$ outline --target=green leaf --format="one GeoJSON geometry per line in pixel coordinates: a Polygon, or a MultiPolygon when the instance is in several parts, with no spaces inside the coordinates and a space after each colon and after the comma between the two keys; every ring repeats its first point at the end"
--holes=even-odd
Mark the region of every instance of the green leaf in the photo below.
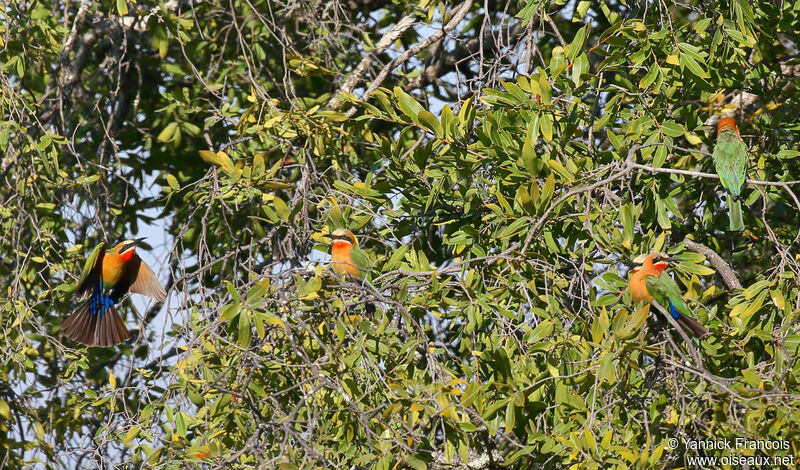
{"type": "Polygon", "coordinates": [[[251,334],[251,327],[250,316],[247,310],[241,310],[238,319],[238,337],[237,344],[242,347],[246,348],[250,346],[251,334]]]}
{"type": "Polygon", "coordinates": [[[214,152],[209,150],[202,150],[198,152],[202,159],[207,162],[218,166],[227,174],[233,174],[235,170],[235,167],[233,163],[226,153],[222,151],[218,152],[214,152]]]}
{"type": "Polygon", "coordinates": [[[661,123],[661,129],[664,134],[673,137],[681,137],[684,133],[684,127],[680,124],[679,124],[674,121],[665,121],[661,123]]]}
{"type": "Polygon", "coordinates": [[[273,196],[272,202],[273,208],[274,206],[275,211],[281,219],[285,222],[289,221],[290,214],[290,210],[285,202],[281,198],[277,196],[273,196]]]}
{"type": "Polygon", "coordinates": [[[741,371],[743,377],[749,386],[754,388],[758,388],[762,381],[760,377],[754,370],[750,369],[746,369],[741,371]]]}
{"type": "Polygon", "coordinates": [[[645,74],[639,82],[639,89],[645,89],[649,88],[652,83],[654,82],[657,77],[659,72],[659,68],[657,64],[653,64],[647,74],[645,74]]]}
{"type": "Polygon", "coordinates": [[[772,285],[773,281],[767,280],[762,280],[756,282],[750,286],[745,289],[743,293],[745,299],[750,300],[753,298],[763,290],[766,289],[772,285]]]}
{"type": "Polygon", "coordinates": [[[659,226],[663,229],[669,229],[671,226],[671,222],[664,203],[662,199],[658,198],[657,197],[656,202],[657,219],[659,226]]]}
{"type": "Polygon", "coordinates": [[[168,142],[172,140],[178,127],[178,122],[171,122],[166,126],[165,126],[163,130],[158,134],[157,139],[158,142],[164,143],[168,142]]]}
{"type": "Polygon", "coordinates": [[[541,134],[545,141],[552,142],[553,136],[553,128],[551,118],[549,114],[541,114],[539,121],[539,127],[541,134]]]}
{"type": "Polygon", "coordinates": [[[800,335],[788,335],[784,341],[784,345],[790,355],[797,356],[800,352],[800,335]]]}
{"type": "Polygon", "coordinates": [[[538,81],[541,93],[541,99],[543,104],[550,104],[552,97],[552,90],[546,73],[542,69],[539,74],[538,81]]]}
{"type": "Polygon", "coordinates": [[[511,400],[506,404],[505,423],[505,428],[509,433],[513,432],[514,426],[515,426],[516,414],[515,406],[513,400],[511,400]]]}
{"type": "Polygon", "coordinates": [[[589,62],[586,54],[582,54],[577,57],[573,63],[572,72],[572,80],[575,86],[579,86],[582,82],[581,77],[588,72],[589,68],[589,62]]]}
{"type": "Polygon", "coordinates": [[[444,133],[442,125],[434,115],[428,111],[424,109],[418,113],[418,119],[421,124],[429,130],[433,132],[436,137],[442,138],[444,133]]]}
{"type": "Polygon", "coordinates": [[[696,264],[692,263],[683,262],[679,263],[679,268],[684,271],[691,274],[696,274],[702,276],[712,275],[716,273],[714,270],[706,266],[696,264]]]}
{"type": "Polygon", "coordinates": [[[521,155],[524,165],[530,176],[535,176],[538,174],[536,162],[538,157],[530,140],[526,140],[523,145],[521,155]]]}
{"type": "Polygon", "coordinates": [[[693,27],[694,31],[699,34],[705,32],[711,22],[711,18],[703,18],[698,21],[697,21],[693,27]]]}
{"type": "Polygon", "coordinates": [[[87,175],[81,176],[76,179],[76,183],[82,185],[88,185],[93,183],[99,180],[101,175],[97,174],[93,174],[95,175],[87,175]]]}
{"type": "Polygon", "coordinates": [[[569,50],[568,59],[573,62],[583,51],[584,42],[586,35],[588,26],[584,26],[576,32],[572,42],[569,46],[569,50]]]}
{"type": "Polygon", "coordinates": [[[575,22],[580,22],[585,18],[589,8],[592,2],[589,0],[582,0],[577,3],[576,9],[574,9],[572,21],[575,22]]]}
{"type": "Polygon", "coordinates": [[[179,191],[180,189],[180,185],[176,177],[171,174],[167,174],[167,175],[166,179],[169,187],[174,191],[179,191]]]}
{"type": "Polygon", "coordinates": [[[537,203],[537,207],[541,208],[545,207],[549,202],[554,193],[555,189],[555,181],[554,174],[551,172],[548,176],[543,187],[537,203]]]}
{"type": "Polygon", "coordinates": [[[427,466],[426,462],[415,456],[411,454],[406,454],[404,458],[405,462],[411,467],[417,470],[426,470],[427,466]]]}
{"type": "Polygon", "coordinates": [[[633,205],[629,203],[622,206],[620,210],[620,219],[622,223],[623,227],[623,236],[624,240],[631,242],[633,241],[634,231],[634,226],[633,205]]]}
{"type": "Polygon", "coordinates": [[[529,344],[535,344],[542,341],[546,338],[550,336],[554,330],[554,324],[549,320],[544,320],[537,325],[527,336],[526,334],[525,341],[529,344]]]}
{"type": "Polygon", "coordinates": [[[408,117],[417,123],[419,115],[424,109],[415,99],[404,91],[399,87],[394,87],[394,93],[398,100],[398,104],[402,112],[408,117]]]}
{"type": "Polygon", "coordinates": [[[0,416],[1,416],[6,420],[10,420],[11,417],[10,408],[8,404],[5,400],[1,399],[0,400],[0,416]]]}
{"type": "Polygon", "coordinates": [[[603,356],[597,374],[598,379],[607,383],[612,384],[615,382],[615,376],[613,368],[614,360],[614,354],[608,353],[603,356]]]}
{"type": "Polygon", "coordinates": [[[693,74],[701,78],[706,79],[711,77],[700,64],[693,58],[686,54],[681,54],[680,59],[681,65],[685,67],[693,74]]]}
{"type": "Polygon", "coordinates": [[[184,418],[183,417],[183,413],[179,412],[175,414],[176,433],[182,437],[186,437],[186,432],[187,430],[184,418]]]}

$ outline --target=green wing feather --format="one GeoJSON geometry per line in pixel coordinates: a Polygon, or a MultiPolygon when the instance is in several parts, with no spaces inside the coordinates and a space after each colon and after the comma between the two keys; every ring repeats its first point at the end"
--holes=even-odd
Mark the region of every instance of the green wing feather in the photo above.
{"type": "Polygon", "coordinates": [[[662,272],[661,276],[647,276],[646,281],[647,290],[661,306],[669,310],[670,304],[682,314],[691,315],[691,312],[683,299],[680,289],[670,275],[666,272],[662,272]]]}
{"type": "Polygon", "coordinates": [[[707,334],[708,330],[696,320],[692,316],[691,310],[688,307],[683,298],[679,287],[667,272],[662,272],[661,276],[647,276],[646,281],[646,286],[649,293],[653,296],[654,300],[665,308],[687,334],[694,337],[701,338],[707,334]]]}
{"type": "MultiPolygon", "coordinates": [[[[373,263],[367,253],[360,249],[357,244],[352,247],[350,252],[350,256],[353,263],[360,269],[362,277],[366,276],[372,268],[373,263]]],[[[371,302],[365,302],[365,311],[369,314],[375,313],[375,305],[371,302]]]]}
{"type": "Polygon", "coordinates": [[[104,247],[105,242],[101,242],[94,248],[86,260],[76,292],[76,296],[81,296],[92,290],[95,284],[99,282],[102,269],[102,260],[105,252],[104,247]]]}
{"type": "Polygon", "coordinates": [[[748,155],[746,144],[741,140],[735,131],[730,130],[720,133],[712,155],[716,170],[720,178],[721,183],[729,192],[735,196],[740,196],[746,177],[746,170],[748,155]]]}
{"type": "Polygon", "coordinates": [[[366,273],[371,269],[372,263],[369,258],[367,254],[356,245],[351,248],[350,255],[353,262],[358,268],[366,273]]]}
{"type": "Polygon", "coordinates": [[[722,184],[729,193],[727,201],[729,216],[729,230],[734,231],[744,230],[741,205],[739,197],[746,178],[746,169],[748,157],[747,148],[745,144],[734,130],[726,130],[719,134],[713,153],[713,158],[716,170],[722,184]]]}

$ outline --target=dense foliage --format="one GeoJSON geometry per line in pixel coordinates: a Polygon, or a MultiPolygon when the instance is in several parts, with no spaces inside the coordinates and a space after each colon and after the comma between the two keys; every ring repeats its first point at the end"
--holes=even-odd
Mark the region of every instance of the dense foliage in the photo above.
{"type": "Polygon", "coordinates": [[[797,456],[800,427],[800,294],[799,151],[800,2],[690,2],[515,0],[501,2],[372,0],[91,2],[7,1],[0,16],[0,278],[5,286],[0,301],[0,467],[416,468],[653,467],[691,466],[689,456],[797,456]],[[98,241],[113,242],[148,235],[141,252],[169,289],[164,306],[126,301],[121,310],[134,339],[115,348],[85,348],[64,338],[58,323],[78,305],[71,295],[85,256],[98,241]],[[632,302],[626,290],[630,259],[660,249],[683,260],[672,271],[695,315],[712,333],[701,341],[686,342],[670,325],[632,302]],[[746,231],[731,234],[722,192],[710,157],[719,116],[735,115],[751,156],[744,197],[746,231]],[[328,268],[329,232],[350,228],[375,262],[366,280],[334,276],[328,268]],[[699,450],[683,442],[738,438],[784,442],[777,450],[699,450]]]}

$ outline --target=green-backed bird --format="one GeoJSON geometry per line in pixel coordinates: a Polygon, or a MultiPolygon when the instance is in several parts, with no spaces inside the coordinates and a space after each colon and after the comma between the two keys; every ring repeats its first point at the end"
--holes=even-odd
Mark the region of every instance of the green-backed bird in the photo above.
{"type": "Polygon", "coordinates": [[[88,299],[72,314],[61,323],[62,330],[67,337],[77,342],[88,346],[103,347],[116,345],[130,338],[130,335],[114,307],[128,292],[143,294],[159,302],[166,298],[166,292],[151,269],[135,252],[136,244],[144,239],[126,240],[116,245],[110,252],[106,252],[103,241],[95,247],[86,261],[75,295],[82,298],[89,294],[88,299]]]}
{"type": "Polygon", "coordinates": [[[740,197],[746,177],[746,169],[748,157],[748,151],[746,145],[741,139],[738,128],[733,118],[727,117],[720,120],[718,124],[717,140],[713,153],[713,159],[717,173],[723,186],[727,192],[727,201],[729,216],[729,227],[731,231],[743,231],[744,227],[740,197]]]}
{"type": "MultiPolygon", "coordinates": [[[[360,249],[355,236],[349,229],[338,229],[331,233],[332,243],[331,251],[332,265],[332,269],[338,274],[342,274],[346,273],[359,278],[363,278],[367,273],[371,267],[371,263],[365,252],[360,249]]],[[[373,304],[368,302],[365,306],[367,312],[370,313],[374,312],[375,308],[373,304]]]]}
{"type": "Polygon", "coordinates": [[[668,310],[670,314],[688,335],[699,338],[707,334],[708,330],[693,318],[689,308],[683,299],[679,287],[665,270],[669,266],[669,262],[676,260],[663,253],[655,253],[647,255],[641,255],[635,258],[633,272],[629,281],[629,288],[633,301],[650,303],[654,300],[668,310]]]}
{"type": "Polygon", "coordinates": [[[337,229],[332,234],[333,241],[331,250],[332,266],[335,273],[342,274],[346,273],[361,278],[369,270],[370,264],[369,260],[366,254],[359,248],[358,243],[354,235],[350,230],[344,229],[337,229]]]}

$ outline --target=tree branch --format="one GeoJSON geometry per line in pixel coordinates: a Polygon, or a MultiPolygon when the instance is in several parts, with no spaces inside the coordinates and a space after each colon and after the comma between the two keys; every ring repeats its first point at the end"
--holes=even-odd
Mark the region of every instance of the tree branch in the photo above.
{"type": "MultiPolygon", "coordinates": [[[[444,27],[416,45],[409,49],[386,65],[364,93],[359,99],[359,101],[367,101],[375,90],[380,87],[383,82],[391,72],[399,65],[428,47],[438,41],[451,31],[464,19],[472,4],[472,0],[465,0],[454,10],[450,20],[444,27]]],[[[350,118],[357,112],[357,108],[352,108],[345,114],[350,118]]]]}
{"type": "MultiPolygon", "coordinates": [[[[483,36],[482,42],[480,37],[474,38],[463,44],[457,43],[456,48],[446,54],[441,55],[439,59],[430,64],[425,67],[418,77],[411,80],[404,88],[407,90],[419,88],[435,81],[447,73],[453,71],[458,64],[478,53],[482,46],[485,51],[484,58],[492,57],[498,53],[500,46],[491,31],[487,31],[483,36]]],[[[519,22],[508,26],[499,33],[499,36],[516,36],[521,28],[519,22]]]]}
{"type": "Polygon", "coordinates": [[[341,103],[341,95],[352,93],[353,89],[363,80],[363,76],[366,72],[372,63],[373,56],[381,54],[409,28],[415,24],[417,15],[412,13],[404,17],[388,31],[384,35],[378,42],[373,53],[365,55],[335,95],[331,99],[328,103],[328,107],[334,109],[338,108],[341,103]]]}
{"type": "Polygon", "coordinates": [[[710,263],[722,277],[728,289],[743,288],[732,268],[713,250],[709,247],[705,245],[686,238],[683,241],[686,247],[692,251],[704,255],[710,263]]]}

